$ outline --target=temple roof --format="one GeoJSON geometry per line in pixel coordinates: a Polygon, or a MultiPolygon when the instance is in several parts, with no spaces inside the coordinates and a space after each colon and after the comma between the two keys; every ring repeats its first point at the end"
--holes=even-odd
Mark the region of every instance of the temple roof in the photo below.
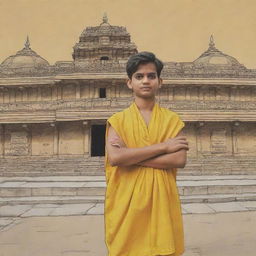
{"type": "Polygon", "coordinates": [[[108,62],[113,61],[123,61],[128,59],[133,54],[137,53],[137,48],[135,44],[131,42],[130,35],[127,31],[125,27],[121,26],[116,26],[110,25],[106,14],[104,14],[101,24],[98,26],[91,27],[93,26],[86,27],[81,34],[79,38],[79,42],[73,47],[74,51],[72,56],[76,63],[78,62],[95,61],[107,60],[108,62]]]}
{"type": "Polygon", "coordinates": [[[193,62],[194,65],[211,67],[211,66],[216,68],[217,67],[222,67],[227,68],[232,66],[232,68],[239,67],[244,67],[243,65],[238,62],[235,58],[224,53],[217,49],[214,42],[213,36],[211,36],[208,50],[201,54],[202,55],[193,62]]]}
{"type": "Polygon", "coordinates": [[[91,27],[93,26],[86,27],[84,31],[82,32],[81,37],[87,37],[94,36],[92,37],[105,35],[112,36],[129,36],[129,34],[124,26],[114,26],[109,24],[108,19],[106,13],[105,13],[103,17],[102,22],[99,26],[97,26],[91,27]]]}
{"type": "Polygon", "coordinates": [[[48,67],[49,65],[48,61],[47,61],[40,56],[34,51],[30,48],[30,44],[28,36],[27,38],[23,49],[19,51],[14,55],[12,55],[7,58],[2,62],[1,67],[4,70],[11,70],[16,69],[14,70],[21,69],[35,69],[44,67],[48,67]]]}

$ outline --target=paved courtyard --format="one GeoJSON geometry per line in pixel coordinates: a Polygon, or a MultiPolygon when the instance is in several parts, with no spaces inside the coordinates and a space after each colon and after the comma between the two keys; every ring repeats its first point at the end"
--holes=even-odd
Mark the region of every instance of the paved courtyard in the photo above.
{"type": "MultiPolygon", "coordinates": [[[[100,215],[55,216],[35,217],[0,217],[1,228],[0,233],[0,256],[106,256],[107,252],[104,240],[104,217],[101,213],[100,215]]],[[[256,211],[243,211],[236,212],[197,214],[185,214],[184,217],[186,251],[184,256],[245,256],[255,256],[256,246],[255,240],[256,234],[256,211]]]]}

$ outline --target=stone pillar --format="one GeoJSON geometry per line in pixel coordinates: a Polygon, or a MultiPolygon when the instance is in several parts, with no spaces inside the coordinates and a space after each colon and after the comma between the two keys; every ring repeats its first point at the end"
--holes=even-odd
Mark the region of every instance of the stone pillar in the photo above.
{"type": "Polygon", "coordinates": [[[88,84],[87,83],[84,87],[84,98],[88,98],[86,99],[90,98],[90,85],[88,84]]]}
{"type": "Polygon", "coordinates": [[[190,87],[186,87],[185,98],[185,100],[190,100],[191,94],[190,96],[190,92],[191,88],[190,87]]]}
{"type": "Polygon", "coordinates": [[[197,129],[198,139],[197,144],[198,148],[197,148],[199,156],[200,155],[209,155],[211,151],[210,146],[210,139],[209,128],[205,123],[200,121],[200,122],[197,123],[197,129]]]}
{"type": "Polygon", "coordinates": [[[0,104],[4,103],[4,87],[0,87],[0,104]]]}
{"type": "Polygon", "coordinates": [[[22,101],[28,101],[28,88],[24,88],[23,86],[22,92],[23,90],[23,94],[22,101]]]}
{"type": "Polygon", "coordinates": [[[111,98],[115,98],[116,96],[116,84],[114,80],[111,85],[111,92],[110,96],[111,98]]]}
{"type": "Polygon", "coordinates": [[[63,98],[62,95],[62,89],[63,89],[61,84],[58,84],[57,89],[57,99],[60,100],[63,98]]]}
{"type": "Polygon", "coordinates": [[[237,90],[235,86],[234,85],[231,89],[230,87],[230,99],[231,101],[235,101],[236,99],[236,90],[237,90]]]}
{"type": "Polygon", "coordinates": [[[54,155],[58,156],[59,154],[59,146],[58,148],[59,140],[59,136],[57,123],[51,123],[51,126],[54,127],[54,131],[53,146],[53,155],[54,155]]]}
{"type": "Polygon", "coordinates": [[[3,102],[5,103],[9,103],[10,101],[10,93],[8,89],[9,88],[5,88],[3,91],[3,102]]]}
{"type": "Polygon", "coordinates": [[[205,89],[202,85],[200,88],[199,86],[199,95],[198,96],[200,101],[204,101],[204,97],[205,89]]]}
{"type": "Polygon", "coordinates": [[[15,89],[13,88],[11,89],[9,89],[10,99],[10,103],[15,102],[15,89]]]}
{"type": "Polygon", "coordinates": [[[107,86],[106,89],[106,94],[107,98],[111,98],[111,86],[107,86]]]}
{"type": "Polygon", "coordinates": [[[4,157],[4,125],[2,124],[0,124],[0,158],[4,157]]]}
{"type": "Polygon", "coordinates": [[[209,90],[209,100],[214,101],[216,98],[216,88],[214,87],[210,87],[209,90]]]}
{"type": "Polygon", "coordinates": [[[159,95],[159,100],[166,101],[168,101],[168,89],[167,85],[161,85],[163,86],[159,89],[158,93],[159,95]]]}
{"type": "Polygon", "coordinates": [[[95,85],[93,81],[90,81],[89,90],[89,98],[94,98],[95,96],[95,85]]]}
{"type": "Polygon", "coordinates": [[[22,90],[20,88],[16,88],[15,95],[15,102],[21,102],[22,100],[22,90]]]}
{"type": "Polygon", "coordinates": [[[256,88],[254,88],[256,87],[252,88],[252,100],[251,98],[252,101],[256,101],[256,88]]]}
{"type": "Polygon", "coordinates": [[[216,93],[216,100],[218,101],[220,100],[225,101],[223,100],[228,101],[230,100],[229,97],[229,88],[224,88],[218,87],[216,93]]]}
{"type": "Polygon", "coordinates": [[[177,100],[185,100],[185,89],[186,88],[177,86],[176,88],[175,86],[174,93],[174,99],[177,100]]]}
{"type": "Polygon", "coordinates": [[[191,97],[190,98],[192,101],[197,100],[198,100],[198,87],[194,86],[192,87],[191,88],[190,93],[191,97]]]}
{"type": "Polygon", "coordinates": [[[240,87],[242,88],[239,88],[240,96],[240,101],[247,101],[246,96],[246,91],[244,87],[240,87]]]}
{"type": "Polygon", "coordinates": [[[83,121],[84,129],[84,153],[85,155],[89,155],[90,149],[90,135],[89,137],[90,133],[89,135],[90,131],[89,122],[87,121],[83,121]]]}
{"type": "Polygon", "coordinates": [[[80,83],[76,84],[76,99],[80,99],[81,98],[80,91],[80,84],[78,84],[80,83]]]}
{"type": "Polygon", "coordinates": [[[41,101],[42,99],[42,91],[41,87],[38,88],[37,97],[37,101],[41,101]]]}
{"type": "Polygon", "coordinates": [[[183,129],[184,134],[187,138],[187,140],[189,144],[189,151],[187,151],[187,156],[190,157],[194,157],[194,158],[198,156],[197,142],[198,130],[195,123],[186,123],[184,128],[183,129]]]}
{"type": "Polygon", "coordinates": [[[54,101],[58,99],[58,92],[57,85],[54,85],[52,88],[52,100],[54,101]]]}
{"type": "Polygon", "coordinates": [[[168,90],[168,99],[169,101],[173,101],[174,97],[174,88],[173,87],[169,87],[168,90]]]}

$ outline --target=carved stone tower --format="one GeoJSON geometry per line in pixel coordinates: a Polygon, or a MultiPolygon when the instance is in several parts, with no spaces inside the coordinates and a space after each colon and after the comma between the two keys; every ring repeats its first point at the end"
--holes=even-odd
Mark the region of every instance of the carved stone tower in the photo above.
{"type": "Polygon", "coordinates": [[[108,23],[108,19],[105,13],[102,22],[99,26],[91,27],[87,27],[82,33],[79,39],[79,41],[74,47],[73,58],[76,66],[85,66],[89,64],[96,63],[109,63],[107,64],[116,63],[125,63],[128,59],[130,55],[137,53],[137,48],[135,44],[131,42],[130,35],[127,31],[125,27],[121,26],[113,26],[108,23]]]}

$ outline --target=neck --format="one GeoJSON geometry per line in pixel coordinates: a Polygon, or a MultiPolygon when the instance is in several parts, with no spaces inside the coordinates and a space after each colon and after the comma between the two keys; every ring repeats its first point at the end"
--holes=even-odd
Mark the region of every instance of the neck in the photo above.
{"type": "Polygon", "coordinates": [[[156,101],[154,96],[154,98],[141,98],[135,97],[135,103],[137,106],[139,110],[144,111],[152,111],[154,107],[156,101]]]}

